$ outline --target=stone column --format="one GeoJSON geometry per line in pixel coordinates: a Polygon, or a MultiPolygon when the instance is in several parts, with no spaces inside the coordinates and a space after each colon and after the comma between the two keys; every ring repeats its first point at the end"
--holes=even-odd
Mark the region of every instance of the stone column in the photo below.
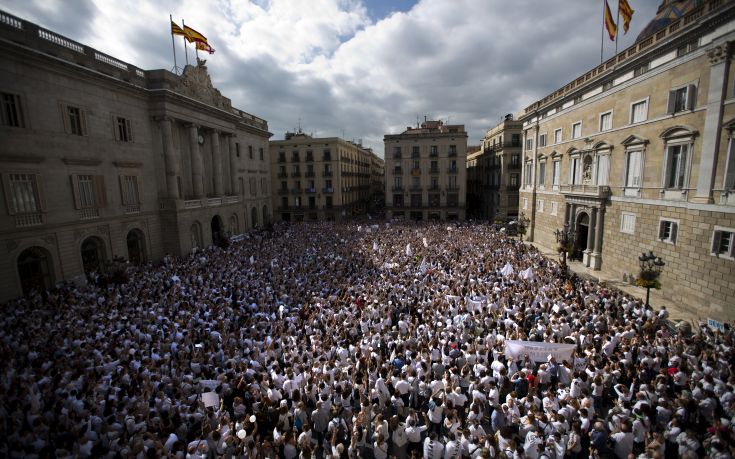
{"type": "Polygon", "coordinates": [[[220,148],[219,135],[219,131],[215,130],[212,130],[210,136],[212,143],[213,174],[214,182],[214,192],[215,196],[224,196],[223,181],[223,171],[222,156],[220,148]]]}
{"type": "Polygon", "coordinates": [[[723,102],[726,97],[731,45],[727,42],[714,46],[707,51],[710,65],[710,74],[708,86],[706,114],[702,138],[702,145],[699,166],[699,171],[695,195],[692,201],[702,203],[713,203],[712,188],[716,173],[723,114],[723,102]]]}
{"type": "Polygon", "coordinates": [[[198,140],[198,126],[194,124],[188,124],[187,127],[189,131],[189,139],[191,154],[192,179],[193,193],[195,198],[200,198],[204,197],[203,174],[203,159],[198,140]]]}
{"type": "Polygon", "coordinates": [[[236,139],[235,134],[228,134],[229,150],[230,172],[230,189],[232,195],[237,195],[241,192],[238,188],[237,174],[236,139]]]}
{"type": "Polygon", "coordinates": [[[166,177],[166,182],[167,196],[172,199],[181,199],[178,184],[178,177],[180,174],[180,163],[179,152],[175,149],[173,141],[172,124],[172,119],[167,117],[162,117],[158,120],[161,131],[166,177]]]}
{"type": "Polygon", "coordinates": [[[595,270],[600,270],[601,264],[601,249],[603,233],[604,205],[598,211],[596,216],[595,229],[595,238],[593,252],[591,256],[591,267],[595,270]]]}
{"type": "Polygon", "coordinates": [[[589,222],[587,240],[587,245],[584,251],[583,261],[586,267],[591,265],[591,254],[593,250],[595,238],[596,226],[596,220],[597,208],[592,207],[589,222]]]}

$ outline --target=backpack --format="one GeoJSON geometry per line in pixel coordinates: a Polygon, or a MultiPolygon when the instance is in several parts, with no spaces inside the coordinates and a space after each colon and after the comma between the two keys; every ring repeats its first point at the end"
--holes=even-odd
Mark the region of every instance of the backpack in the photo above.
{"type": "Polygon", "coordinates": [[[335,431],[336,442],[345,444],[347,447],[346,442],[348,441],[348,437],[345,422],[343,419],[339,418],[335,431]]]}

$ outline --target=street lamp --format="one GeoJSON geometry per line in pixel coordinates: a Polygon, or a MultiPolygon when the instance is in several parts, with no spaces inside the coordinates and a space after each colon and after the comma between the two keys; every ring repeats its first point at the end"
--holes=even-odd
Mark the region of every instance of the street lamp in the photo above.
{"type": "Polygon", "coordinates": [[[518,219],[517,227],[517,231],[519,235],[521,243],[523,240],[523,236],[526,232],[526,230],[530,222],[531,221],[527,218],[526,218],[524,213],[522,211],[518,219]]]}
{"type": "Polygon", "coordinates": [[[665,264],[665,263],[660,257],[656,257],[651,250],[647,253],[643,252],[641,256],[638,257],[639,261],[640,269],[639,277],[636,281],[636,285],[647,289],[646,300],[645,306],[649,306],[650,289],[653,288],[660,289],[661,285],[658,279],[665,264]]]}
{"type": "Polygon", "coordinates": [[[565,274],[567,271],[567,252],[572,251],[575,234],[575,231],[565,223],[563,229],[557,229],[554,233],[558,244],[557,249],[562,258],[562,268],[565,274]]]}

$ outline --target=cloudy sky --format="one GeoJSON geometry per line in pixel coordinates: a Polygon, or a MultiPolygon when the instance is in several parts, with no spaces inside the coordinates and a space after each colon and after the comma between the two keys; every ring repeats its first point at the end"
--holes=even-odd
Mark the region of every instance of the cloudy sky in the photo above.
{"type": "MultiPolygon", "coordinates": [[[[515,113],[600,63],[602,0],[145,0],[0,0],[0,8],[144,69],[173,68],[173,56],[168,14],[205,34],[216,51],[206,62],[214,85],[239,108],[268,120],[275,141],[300,124],[304,132],[360,140],[383,155],[382,135],[399,132],[423,117],[467,125],[470,144],[478,144],[485,131],[508,113],[515,113]]],[[[619,38],[619,50],[629,47],[654,14],[661,0],[628,0],[635,11],[629,32],[619,38]]],[[[179,65],[185,60],[182,39],[177,36],[176,48],[179,65]]],[[[604,59],[614,55],[615,44],[605,38],[604,59]]],[[[614,16],[618,0],[608,0],[614,16]]]]}

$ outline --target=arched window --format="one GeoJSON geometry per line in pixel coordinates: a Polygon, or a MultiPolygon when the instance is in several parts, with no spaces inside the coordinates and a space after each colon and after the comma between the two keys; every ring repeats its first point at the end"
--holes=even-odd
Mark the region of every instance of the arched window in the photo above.
{"type": "Polygon", "coordinates": [[[53,269],[49,252],[45,249],[40,247],[31,247],[22,251],[17,260],[17,268],[23,294],[26,295],[35,290],[40,291],[52,288],[54,283],[53,274],[53,269]]]}
{"type": "Polygon", "coordinates": [[[102,240],[99,237],[93,236],[84,240],[81,247],[81,254],[84,271],[86,273],[94,271],[100,272],[102,269],[106,260],[105,248],[102,240]]]}
{"type": "Polygon", "coordinates": [[[140,229],[133,229],[128,232],[126,240],[128,253],[128,260],[133,264],[143,264],[146,260],[144,235],[140,229]]]}

